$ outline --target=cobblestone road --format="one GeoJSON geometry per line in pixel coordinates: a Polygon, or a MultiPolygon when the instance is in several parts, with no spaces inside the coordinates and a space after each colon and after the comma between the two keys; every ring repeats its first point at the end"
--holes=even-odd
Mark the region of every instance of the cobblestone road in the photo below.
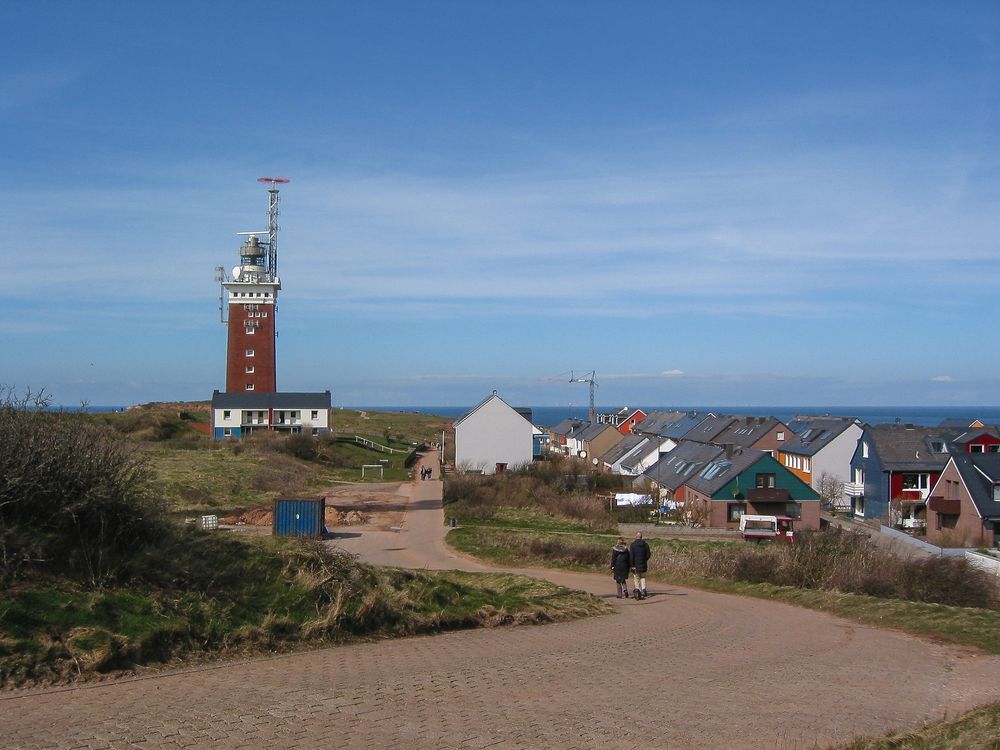
{"type": "MultiPolygon", "coordinates": [[[[616,614],[557,625],[468,632],[348,646],[67,689],[10,693],[0,696],[0,748],[244,747],[591,748],[620,744],[632,747],[810,748],[930,720],[1000,698],[1000,661],[781,604],[662,586],[646,602],[615,602],[616,614]]],[[[407,516],[420,552],[414,552],[405,531],[390,537],[350,538],[376,560],[409,554],[431,567],[479,567],[453,559],[440,545],[440,510],[434,510],[437,481],[413,485],[426,519],[416,510],[407,516]]],[[[546,577],[609,596],[609,579],[548,573],[546,577]]]]}

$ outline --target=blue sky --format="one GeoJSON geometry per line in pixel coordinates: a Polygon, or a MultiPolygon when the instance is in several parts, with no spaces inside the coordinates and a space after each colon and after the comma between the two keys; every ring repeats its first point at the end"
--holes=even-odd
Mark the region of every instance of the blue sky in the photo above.
{"type": "Polygon", "coordinates": [[[461,405],[475,403],[495,387],[512,403],[584,404],[587,386],[567,383],[569,370],[598,371],[600,403],[767,405],[995,405],[1000,378],[996,312],[1000,259],[1000,150],[998,144],[1000,5],[994,2],[919,3],[557,2],[191,3],[11,2],[5,4],[0,69],[0,202],[6,279],[0,323],[0,383],[46,388],[59,403],[126,404],[152,400],[206,398],[225,383],[225,329],[219,324],[213,266],[235,264],[240,232],[266,224],[266,193],[255,178],[280,174],[293,180],[282,192],[278,379],[281,390],[332,390],[339,405],[461,405]]]}

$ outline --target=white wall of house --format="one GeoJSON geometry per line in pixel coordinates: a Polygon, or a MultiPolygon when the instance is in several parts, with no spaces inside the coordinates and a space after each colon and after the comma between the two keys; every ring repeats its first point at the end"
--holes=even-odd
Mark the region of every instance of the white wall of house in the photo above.
{"type": "Polygon", "coordinates": [[[489,474],[495,473],[497,464],[506,464],[508,468],[530,463],[532,459],[532,444],[533,426],[495,393],[455,424],[456,468],[464,468],[489,474]]]}
{"type": "Polygon", "coordinates": [[[857,448],[857,444],[864,430],[857,424],[852,424],[832,441],[813,456],[811,484],[814,490],[819,490],[820,480],[824,473],[834,476],[840,483],[847,483],[853,481],[851,470],[851,460],[857,448]]]}
{"type": "MultiPolygon", "coordinates": [[[[276,409],[273,412],[274,424],[281,426],[301,426],[323,430],[329,429],[330,423],[330,409],[323,407],[316,408],[276,409]]],[[[222,428],[238,428],[249,425],[258,427],[263,426],[268,426],[268,409],[224,409],[218,408],[214,409],[212,426],[222,428]]]]}

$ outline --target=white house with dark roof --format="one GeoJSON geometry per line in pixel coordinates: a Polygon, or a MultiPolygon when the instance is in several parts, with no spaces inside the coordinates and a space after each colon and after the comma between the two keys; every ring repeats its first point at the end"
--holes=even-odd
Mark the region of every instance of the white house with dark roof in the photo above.
{"type": "Polygon", "coordinates": [[[492,394],[454,423],[455,435],[456,469],[491,474],[531,463],[533,455],[533,437],[538,431],[524,415],[506,403],[494,390],[492,394]]]}
{"type": "Polygon", "coordinates": [[[211,418],[212,433],[215,439],[233,438],[238,439],[258,430],[274,431],[295,434],[320,435],[330,431],[331,421],[331,391],[317,393],[295,392],[221,392],[217,390],[212,393],[211,418]]]}
{"type": "MultiPolygon", "coordinates": [[[[780,447],[777,457],[782,464],[800,479],[819,492],[825,489],[821,486],[824,481],[831,483],[830,489],[848,484],[852,477],[851,462],[865,427],[856,417],[819,417],[799,417],[789,423],[789,427],[795,434],[780,447]]],[[[847,510],[850,506],[849,497],[844,492],[831,499],[837,509],[847,510]]]]}

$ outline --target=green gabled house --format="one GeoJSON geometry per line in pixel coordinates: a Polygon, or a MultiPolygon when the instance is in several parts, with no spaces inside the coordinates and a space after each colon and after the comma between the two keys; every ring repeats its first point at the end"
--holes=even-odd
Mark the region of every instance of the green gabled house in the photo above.
{"type": "Polygon", "coordinates": [[[820,495],[766,452],[749,449],[735,449],[722,454],[705,465],[679,488],[675,498],[684,502],[686,511],[710,528],[738,528],[740,517],[744,514],[787,516],[799,519],[795,526],[796,530],[818,529],[820,524],[820,495]]]}

